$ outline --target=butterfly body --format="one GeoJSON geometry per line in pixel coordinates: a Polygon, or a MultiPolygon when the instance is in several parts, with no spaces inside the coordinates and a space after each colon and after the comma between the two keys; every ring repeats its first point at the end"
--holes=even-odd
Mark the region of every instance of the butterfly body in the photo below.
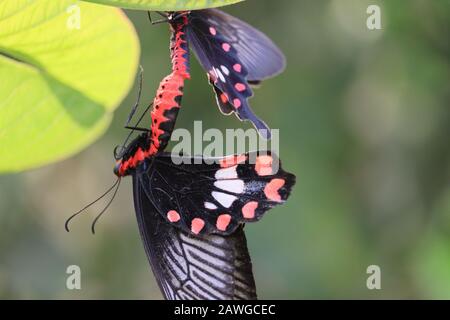
{"type": "Polygon", "coordinates": [[[186,37],[186,30],[188,23],[188,18],[184,15],[176,18],[171,19],[171,36],[170,45],[172,72],[161,81],[158,88],[153,103],[153,108],[151,114],[151,138],[152,142],[149,153],[145,157],[150,157],[165,149],[169,142],[171,134],[174,128],[183,97],[184,81],[190,79],[190,57],[189,46],[186,37]]]}

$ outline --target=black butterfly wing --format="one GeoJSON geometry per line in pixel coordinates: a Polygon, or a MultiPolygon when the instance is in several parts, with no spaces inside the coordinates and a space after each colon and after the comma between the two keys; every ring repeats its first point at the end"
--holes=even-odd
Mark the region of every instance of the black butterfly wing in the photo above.
{"type": "Polygon", "coordinates": [[[216,234],[225,236],[233,234],[242,224],[259,221],[267,211],[276,206],[284,203],[287,199],[295,182],[295,176],[282,170],[281,167],[277,170],[276,166],[279,162],[275,155],[269,154],[250,153],[221,159],[183,158],[172,157],[169,153],[158,155],[151,164],[146,174],[142,175],[140,179],[147,196],[165,221],[182,230],[193,235],[207,235],[216,234]]]}
{"type": "Polygon", "coordinates": [[[224,114],[236,113],[239,119],[252,122],[264,138],[270,138],[270,132],[268,127],[251,109],[248,100],[253,94],[251,84],[258,83],[263,79],[278,72],[284,68],[284,58],[281,53],[274,58],[273,50],[278,50],[269,39],[257,30],[242,22],[238,24],[239,20],[216,10],[202,10],[200,11],[193,11],[190,15],[189,25],[187,29],[187,35],[190,43],[200,63],[208,74],[209,80],[215,91],[219,107],[224,114]],[[242,35],[248,33],[250,38],[256,37],[254,42],[261,45],[255,46],[242,35]],[[266,66],[255,67],[262,63],[266,66]]]}
{"type": "Polygon", "coordinates": [[[276,46],[270,38],[260,31],[247,23],[218,9],[208,9],[204,10],[196,11],[191,12],[191,16],[198,19],[206,20],[207,24],[213,27],[236,49],[238,58],[248,71],[247,80],[252,83],[257,83],[270,77],[275,76],[284,71],[286,64],[286,60],[284,55],[280,49],[276,46]]]}
{"type": "Polygon", "coordinates": [[[167,300],[253,300],[257,299],[250,257],[248,252],[245,235],[242,226],[233,235],[226,237],[211,235],[203,237],[195,237],[171,225],[165,221],[147,196],[141,177],[144,172],[133,175],[134,200],[139,229],[149,261],[162,293],[167,300]]]}

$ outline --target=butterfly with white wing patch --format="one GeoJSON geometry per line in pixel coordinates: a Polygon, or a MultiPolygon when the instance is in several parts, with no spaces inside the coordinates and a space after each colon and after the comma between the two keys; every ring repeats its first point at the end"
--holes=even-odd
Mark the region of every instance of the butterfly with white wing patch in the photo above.
{"type": "MultiPolygon", "coordinates": [[[[200,164],[174,164],[182,162],[167,153],[160,153],[142,161],[135,167],[127,170],[125,174],[133,176],[135,210],[141,235],[147,255],[161,290],[167,299],[256,299],[256,292],[251,262],[243,229],[244,224],[260,220],[266,211],[286,201],[295,183],[295,176],[280,169],[276,173],[272,165],[275,161],[275,155],[254,153],[222,158],[212,165],[210,159],[191,159],[186,163],[202,163],[200,164]],[[250,159],[256,159],[256,164],[250,164],[250,159]]],[[[133,158],[137,150],[148,144],[148,136],[144,134],[135,139],[128,147],[123,159],[118,163],[115,172],[119,175],[121,163],[127,163],[128,159],[133,158]]]]}

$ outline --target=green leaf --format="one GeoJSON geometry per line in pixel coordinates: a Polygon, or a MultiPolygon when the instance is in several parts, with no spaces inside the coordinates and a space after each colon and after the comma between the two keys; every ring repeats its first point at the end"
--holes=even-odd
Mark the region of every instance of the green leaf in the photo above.
{"type": "Polygon", "coordinates": [[[113,6],[129,9],[146,10],[153,11],[171,11],[194,10],[224,6],[244,1],[245,0],[82,0],[84,1],[113,6]]]}
{"type": "Polygon", "coordinates": [[[105,131],[112,117],[112,111],[118,106],[132,86],[137,68],[139,53],[139,46],[136,33],[131,23],[120,9],[72,1],[56,0],[18,0],[0,2],[0,172],[15,172],[37,167],[65,158],[81,150],[91,143],[105,131]]]}

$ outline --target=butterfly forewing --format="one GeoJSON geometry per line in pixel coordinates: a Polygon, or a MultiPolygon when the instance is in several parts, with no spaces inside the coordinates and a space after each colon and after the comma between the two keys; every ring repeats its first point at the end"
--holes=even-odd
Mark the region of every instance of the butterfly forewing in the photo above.
{"type": "Polygon", "coordinates": [[[242,64],[247,70],[248,74],[247,78],[249,82],[257,82],[276,75],[280,73],[285,69],[286,63],[285,57],[281,50],[274,44],[272,40],[263,33],[245,22],[222,11],[215,9],[205,9],[207,10],[194,11],[190,14],[194,19],[193,23],[195,24],[195,19],[201,19],[206,21],[207,25],[211,26],[229,42],[236,50],[238,58],[242,64]]]}
{"type": "Polygon", "coordinates": [[[233,235],[226,237],[215,235],[211,235],[200,237],[193,237],[187,232],[175,227],[164,220],[147,195],[145,186],[146,182],[142,178],[142,173],[137,172],[133,177],[135,208],[140,232],[151,266],[164,297],[171,300],[227,300],[240,299],[253,300],[257,298],[251,263],[242,226],[233,235]]]}

